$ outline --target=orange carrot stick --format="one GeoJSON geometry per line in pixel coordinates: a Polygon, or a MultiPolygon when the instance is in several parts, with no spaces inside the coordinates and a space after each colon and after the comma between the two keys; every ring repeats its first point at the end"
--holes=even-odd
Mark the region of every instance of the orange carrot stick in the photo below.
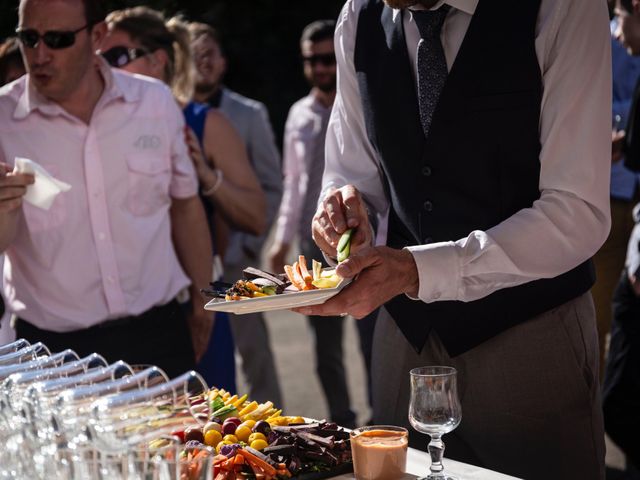
{"type": "Polygon", "coordinates": [[[238,453],[245,457],[245,460],[251,465],[256,465],[265,472],[265,474],[272,477],[276,475],[276,469],[272,466],[266,462],[244,449],[239,449],[238,453]]]}
{"type": "Polygon", "coordinates": [[[309,272],[307,268],[305,256],[303,255],[299,255],[298,266],[299,264],[301,275],[306,284],[310,284],[313,280],[312,276],[309,272]]]}

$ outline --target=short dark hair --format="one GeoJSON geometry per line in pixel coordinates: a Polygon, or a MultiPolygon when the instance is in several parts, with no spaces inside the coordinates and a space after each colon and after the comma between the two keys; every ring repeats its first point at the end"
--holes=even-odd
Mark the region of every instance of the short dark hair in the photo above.
{"type": "Polygon", "coordinates": [[[103,0],[82,0],[85,12],[85,17],[87,24],[91,27],[105,20],[106,16],[106,9],[103,0]]]}
{"type": "Polygon", "coordinates": [[[632,0],[620,0],[620,4],[627,12],[632,13],[633,13],[633,11],[632,0]]]}
{"type": "Polygon", "coordinates": [[[335,20],[318,20],[311,23],[305,27],[302,33],[300,41],[302,43],[309,41],[314,43],[329,39],[333,39],[336,25],[335,20]]]}

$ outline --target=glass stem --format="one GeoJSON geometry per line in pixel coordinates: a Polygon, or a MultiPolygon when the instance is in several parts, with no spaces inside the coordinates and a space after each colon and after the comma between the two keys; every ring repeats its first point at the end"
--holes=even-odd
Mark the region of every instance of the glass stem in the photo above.
{"type": "Polygon", "coordinates": [[[441,439],[441,436],[432,435],[430,443],[428,445],[428,451],[430,455],[431,459],[431,465],[430,470],[432,474],[438,474],[442,472],[444,467],[443,468],[442,460],[445,447],[444,443],[441,439]]]}

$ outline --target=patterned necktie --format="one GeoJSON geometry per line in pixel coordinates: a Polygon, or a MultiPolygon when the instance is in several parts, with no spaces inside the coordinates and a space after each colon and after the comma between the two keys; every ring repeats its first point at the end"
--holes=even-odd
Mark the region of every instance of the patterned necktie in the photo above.
{"type": "Polygon", "coordinates": [[[426,10],[412,11],[413,18],[418,28],[421,38],[418,44],[417,53],[418,91],[420,119],[426,139],[430,130],[433,114],[437,105],[439,97],[445,84],[448,73],[446,60],[440,37],[443,24],[450,7],[446,4],[436,10],[426,10]]]}

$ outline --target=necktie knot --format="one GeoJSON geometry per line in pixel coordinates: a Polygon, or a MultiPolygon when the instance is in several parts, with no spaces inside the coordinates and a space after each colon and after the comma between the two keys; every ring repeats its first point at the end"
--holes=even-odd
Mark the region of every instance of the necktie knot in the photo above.
{"type": "Polygon", "coordinates": [[[413,19],[415,22],[422,39],[430,39],[439,37],[447,14],[450,9],[449,5],[444,5],[436,10],[412,10],[413,19]]]}

